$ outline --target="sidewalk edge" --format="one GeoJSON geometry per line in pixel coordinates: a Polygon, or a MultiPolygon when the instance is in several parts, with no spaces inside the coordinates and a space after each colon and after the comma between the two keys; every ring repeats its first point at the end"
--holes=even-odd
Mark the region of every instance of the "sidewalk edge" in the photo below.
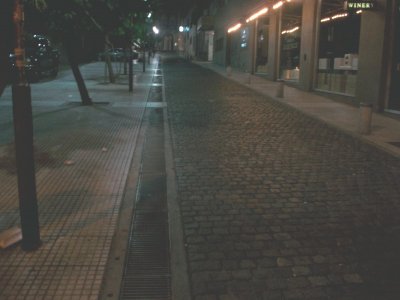
{"type": "Polygon", "coordinates": [[[207,69],[227,79],[235,82],[239,84],[244,87],[246,87],[251,90],[264,97],[266,97],[272,101],[279,103],[283,105],[288,108],[292,109],[305,115],[326,125],[352,137],[368,145],[395,157],[396,158],[400,158],[400,154],[399,151],[394,150],[393,147],[384,143],[375,141],[368,136],[364,136],[343,127],[332,122],[330,122],[319,117],[318,116],[305,111],[285,101],[280,101],[280,99],[276,97],[269,95],[263,93],[251,87],[251,85],[245,83],[230,76],[225,75],[224,73],[214,69],[195,62],[191,62],[194,64],[205,69],[207,69]]]}
{"type": "MultiPolygon", "coordinates": [[[[167,195],[168,215],[169,225],[170,247],[171,279],[172,299],[177,300],[190,300],[191,298],[190,286],[188,276],[188,270],[186,252],[183,236],[184,236],[183,232],[180,209],[178,201],[178,196],[176,178],[173,156],[173,140],[172,138],[170,124],[166,107],[163,112],[164,116],[164,138],[167,190],[167,195]]],[[[165,80],[162,89],[163,101],[166,102],[165,91],[165,80]]]]}

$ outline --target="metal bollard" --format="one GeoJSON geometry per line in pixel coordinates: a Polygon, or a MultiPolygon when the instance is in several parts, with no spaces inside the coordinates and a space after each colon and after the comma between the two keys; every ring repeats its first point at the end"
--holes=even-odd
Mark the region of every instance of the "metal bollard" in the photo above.
{"type": "Polygon", "coordinates": [[[246,71],[245,79],[245,83],[250,85],[251,83],[251,73],[247,72],[246,71]]]}
{"type": "Polygon", "coordinates": [[[362,103],[361,101],[360,106],[359,126],[358,129],[359,129],[359,133],[364,135],[368,135],[371,133],[372,113],[372,104],[366,103],[362,103]]]}
{"type": "Polygon", "coordinates": [[[226,69],[227,75],[228,76],[230,77],[232,74],[232,69],[229,65],[226,69]]]}
{"type": "Polygon", "coordinates": [[[284,81],[282,80],[278,80],[278,86],[276,94],[276,97],[281,98],[285,97],[284,96],[284,81]]]}

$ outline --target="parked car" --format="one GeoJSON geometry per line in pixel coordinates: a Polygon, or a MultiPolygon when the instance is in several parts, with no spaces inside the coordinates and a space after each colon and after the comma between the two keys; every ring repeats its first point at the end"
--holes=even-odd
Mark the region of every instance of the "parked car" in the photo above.
{"type": "MultiPolygon", "coordinates": [[[[49,40],[45,37],[41,35],[27,35],[25,38],[25,70],[28,82],[34,82],[46,77],[54,77],[58,74],[59,68],[59,52],[57,49],[53,48],[49,40]]],[[[15,73],[16,71],[15,64],[15,54],[9,54],[10,62],[15,73]]],[[[16,72],[14,76],[16,79],[16,72]]]]}

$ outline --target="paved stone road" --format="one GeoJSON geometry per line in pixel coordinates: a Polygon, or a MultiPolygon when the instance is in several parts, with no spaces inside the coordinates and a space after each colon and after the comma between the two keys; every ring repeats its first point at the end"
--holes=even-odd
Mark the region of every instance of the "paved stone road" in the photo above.
{"type": "Polygon", "coordinates": [[[391,299],[398,299],[400,292],[400,161],[279,103],[271,101],[244,87],[225,79],[209,71],[171,57],[163,62],[169,115],[173,133],[176,173],[192,295],[194,299],[391,299]]]}

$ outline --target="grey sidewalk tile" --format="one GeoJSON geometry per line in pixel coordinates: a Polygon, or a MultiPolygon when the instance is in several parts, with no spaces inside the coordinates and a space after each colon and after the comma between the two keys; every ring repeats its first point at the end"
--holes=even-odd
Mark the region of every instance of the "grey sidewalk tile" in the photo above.
{"type": "MultiPolygon", "coordinates": [[[[149,72],[144,76],[136,69],[135,81],[140,81],[133,93],[128,93],[127,76],[120,75],[116,84],[104,84],[104,64],[92,63],[81,67],[91,96],[97,104],[90,106],[81,106],[75,83],[70,72],[62,72],[57,80],[32,85],[32,93],[37,192],[42,245],[36,252],[24,252],[17,245],[0,251],[0,299],[97,299],[107,259],[119,214],[120,204],[134,151],[144,109],[154,70],[149,72]]],[[[0,99],[0,193],[0,231],[13,226],[19,226],[19,210],[16,178],[12,145],[13,137],[11,103],[11,95],[8,88],[0,99]]]]}

